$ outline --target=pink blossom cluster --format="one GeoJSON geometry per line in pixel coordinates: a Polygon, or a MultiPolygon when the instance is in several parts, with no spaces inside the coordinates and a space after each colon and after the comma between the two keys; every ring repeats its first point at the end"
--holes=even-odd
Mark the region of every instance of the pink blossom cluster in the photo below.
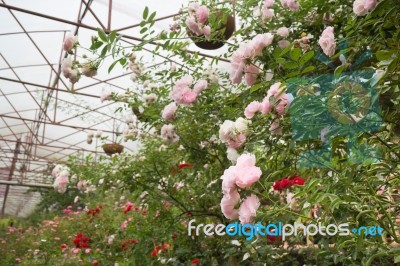
{"type": "Polygon", "coordinates": [[[281,4],[283,7],[288,8],[294,11],[297,11],[300,7],[299,3],[295,0],[281,0],[281,4]]]}
{"type": "Polygon", "coordinates": [[[190,75],[186,75],[176,82],[172,90],[170,97],[174,100],[176,104],[188,105],[194,102],[199,94],[204,90],[207,88],[208,84],[207,80],[199,80],[194,86],[193,85],[193,79],[190,75]],[[193,86],[193,90],[191,88],[193,86]]]}
{"type": "Polygon", "coordinates": [[[78,190],[83,192],[86,191],[87,191],[90,186],[90,181],[84,180],[79,180],[77,184],[77,188],[78,190]]]}
{"type": "Polygon", "coordinates": [[[162,118],[166,121],[172,121],[176,119],[176,116],[177,106],[175,102],[171,102],[171,103],[165,106],[161,114],[162,114],[162,118]]]}
{"type": "Polygon", "coordinates": [[[175,127],[171,124],[167,124],[169,125],[163,125],[161,129],[161,136],[164,142],[169,142],[174,143],[178,141],[179,141],[179,137],[176,133],[175,131],[175,127]]]}
{"type": "Polygon", "coordinates": [[[259,72],[259,68],[252,64],[253,59],[257,56],[263,55],[262,54],[263,49],[271,45],[274,36],[269,33],[256,35],[252,40],[246,43],[242,43],[239,47],[233,54],[231,58],[231,69],[230,78],[232,83],[237,84],[241,82],[243,76],[244,74],[247,85],[252,86],[256,81],[256,77],[259,72]]]}
{"type": "Polygon", "coordinates": [[[191,32],[197,36],[199,36],[204,35],[208,39],[211,35],[211,30],[210,26],[207,25],[210,11],[205,5],[201,5],[198,3],[191,3],[188,8],[188,16],[185,21],[186,25],[191,32]]]}
{"type": "Polygon", "coordinates": [[[135,129],[126,128],[123,132],[123,136],[125,140],[126,141],[130,139],[133,140],[138,136],[138,131],[135,129]]]}
{"type": "Polygon", "coordinates": [[[238,118],[236,121],[226,120],[224,122],[220,127],[219,133],[219,137],[222,142],[227,144],[230,148],[236,149],[242,146],[245,142],[248,128],[249,121],[243,118],[238,118]]]}
{"type": "Polygon", "coordinates": [[[53,186],[56,191],[60,193],[64,193],[66,192],[69,181],[69,177],[70,171],[68,167],[64,165],[57,165],[53,168],[52,172],[52,176],[56,178],[55,179],[53,186]]]}
{"type": "Polygon", "coordinates": [[[74,62],[70,59],[72,58],[67,57],[62,60],[61,67],[62,72],[65,77],[73,84],[74,84],[79,81],[81,74],[78,69],[76,63],[74,65],[74,62]]]}
{"type": "Polygon", "coordinates": [[[71,52],[73,48],[75,48],[78,43],[78,38],[70,33],[68,33],[65,38],[63,43],[63,47],[64,51],[69,52],[71,52]]]}
{"type": "Polygon", "coordinates": [[[293,96],[290,94],[284,93],[284,88],[281,89],[281,83],[279,82],[272,85],[268,91],[266,96],[262,102],[256,101],[251,102],[245,109],[243,114],[249,119],[253,118],[256,113],[259,112],[263,114],[267,114],[274,110],[277,114],[281,116],[285,114],[287,108],[293,100],[293,96]],[[271,97],[273,97],[273,102],[271,98],[271,97]]]}
{"type": "Polygon", "coordinates": [[[353,4],[353,9],[354,13],[358,16],[365,16],[368,12],[374,10],[377,5],[377,0],[355,0],[353,4]]]}
{"type": "Polygon", "coordinates": [[[264,0],[263,4],[261,8],[261,16],[263,21],[272,19],[272,18],[274,15],[274,10],[270,9],[274,3],[274,0],[264,0]]]}
{"type": "Polygon", "coordinates": [[[87,77],[93,77],[97,75],[98,65],[94,62],[90,61],[86,61],[88,62],[83,63],[82,68],[82,74],[86,76],[87,77]]]}
{"type": "Polygon", "coordinates": [[[133,51],[129,57],[129,69],[132,71],[131,78],[132,81],[135,81],[140,74],[144,71],[144,67],[142,63],[136,61],[137,56],[133,51]]]}
{"type": "Polygon", "coordinates": [[[223,176],[221,177],[222,181],[222,190],[224,195],[220,203],[222,212],[226,218],[234,220],[238,218],[242,224],[246,223],[250,223],[255,216],[260,204],[258,197],[254,195],[247,197],[242,203],[238,209],[235,208],[240,201],[240,196],[238,192],[237,187],[244,189],[248,188],[260,179],[262,172],[260,168],[255,166],[256,162],[255,154],[242,154],[237,160],[236,166],[232,166],[225,170],[223,176]]]}
{"type": "Polygon", "coordinates": [[[112,99],[113,91],[111,89],[107,88],[108,89],[104,89],[101,94],[100,97],[101,102],[103,103],[105,101],[110,100],[112,99]]]}
{"type": "Polygon", "coordinates": [[[335,54],[336,46],[336,44],[334,34],[334,28],[330,26],[329,25],[323,32],[318,42],[321,47],[323,51],[327,56],[331,56],[335,54]]]}

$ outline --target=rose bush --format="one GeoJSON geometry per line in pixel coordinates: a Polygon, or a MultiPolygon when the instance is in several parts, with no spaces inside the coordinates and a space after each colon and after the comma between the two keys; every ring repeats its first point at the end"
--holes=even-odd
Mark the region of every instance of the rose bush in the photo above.
{"type": "MultiPolygon", "coordinates": [[[[199,264],[204,265],[393,265],[400,262],[399,202],[400,194],[399,98],[400,7],[395,0],[369,1],[269,1],[250,0],[218,3],[206,1],[188,6],[181,18],[176,18],[170,32],[156,32],[153,26],[156,13],[145,8],[141,25],[142,43],[130,46],[122,43],[116,32],[106,33],[99,28],[86,57],[94,66],[109,65],[108,71],[131,71],[135,87],[121,93],[103,92],[99,100],[120,101],[127,106],[116,111],[133,113],[139,122],[134,125],[128,120],[129,129],[136,129],[131,138],[140,140],[142,146],[136,155],[123,154],[109,158],[102,157],[94,167],[90,157],[84,163],[73,157],[68,165],[77,178],[60,198],[56,191],[44,193],[43,205],[49,209],[70,206],[62,220],[64,249],[41,243],[36,232],[26,238],[11,234],[4,236],[15,243],[38,242],[37,250],[17,257],[23,263],[41,262],[50,259],[56,263],[88,263],[130,265],[168,264],[175,265],[199,264]],[[237,219],[242,223],[271,223],[336,224],[347,223],[352,227],[380,225],[384,231],[383,237],[351,234],[347,236],[307,236],[302,232],[284,241],[278,237],[260,237],[248,242],[243,237],[188,236],[187,225],[190,219],[196,219],[196,223],[229,223],[237,219]],[[235,14],[240,25],[230,40],[223,40],[228,52],[211,58],[187,50],[189,38],[186,27],[200,38],[208,38],[218,27],[218,21],[207,21],[209,12],[216,9],[235,14]],[[361,83],[377,89],[378,94],[370,98],[369,105],[380,104],[380,114],[366,115],[360,107],[359,98],[346,97],[348,109],[343,117],[328,119],[336,114],[328,104],[340,95],[333,90],[326,98],[321,92],[344,81],[350,84],[361,83]],[[363,153],[354,162],[354,150],[348,148],[350,127],[343,126],[348,116],[354,129],[356,122],[381,118],[383,123],[378,130],[355,131],[358,145],[367,144],[380,152],[380,157],[363,153]],[[321,154],[318,166],[303,167],[304,152],[321,149],[327,143],[332,147],[321,154]],[[147,44],[154,46],[150,53],[168,60],[168,67],[161,67],[139,59],[147,44]],[[80,233],[91,238],[86,242],[90,251],[83,250],[83,245],[72,247],[71,240],[80,233]],[[229,62],[230,71],[224,70],[222,61],[229,62]],[[88,219],[84,206],[92,210],[88,219]],[[319,85],[320,76],[325,83],[319,85]],[[123,194],[125,200],[117,200],[123,194]],[[331,125],[326,122],[339,121],[331,125]]],[[[73,83],[78,82],[85,64],[68,58],[63,62],[63,74],[73,83]]],[[[74,53],[71,47],[80,45],[69,36],[65,43],[70,53],[74,53]]],[[[66,182],[58,182],[56,188],[64,193],[66,182]]],[[[42,233],[50,228],[40,227],[32,231],[42,233]]]]}

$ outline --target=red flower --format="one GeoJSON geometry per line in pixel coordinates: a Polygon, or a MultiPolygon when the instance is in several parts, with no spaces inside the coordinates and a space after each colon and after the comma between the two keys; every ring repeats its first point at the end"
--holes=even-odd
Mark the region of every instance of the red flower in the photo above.
{"type": "Polygon", "coordinates": [[[273,185],[273,189],[279,191],[281,191],[285,189],[294,185],[304,185],[305,181],[305,180],[296,174],[295,174],[288,178],[286,177],[280,180],[276,181],[273,185]]]}
{"type": "Polygon", "coordinates": [[[305,181],[304,179],[298,176],[297,175],[297,174],[294,175],[289,178],[293,181],[293,184],[298,185],[304,185],[305,181]]]}
{"type": "Polygon", "coordinates": [[[154,257],[158,255],[158,250],[154,249],[151,253],[151,256],[154,257]]]}
{"type": "Polygon", "coordinates": [[[62,244],[61,247],[61,249],[63,249],[67,248],[67,245],[66,244],[62,244]]]}
{"type": "Polygon", "coordinates": [[[162,245],[162,249],[163,251],[167,251],[171,246],[171,244],[167,242],[162,245]]]}
{"type": "Polygon", "coordinates": [[[267,238],[268,242],[273,243],[277,242],[281,242],[282,241],[282,237],[280,236],[272,236],[268,235],[267,238]]]}
{"type": "Polygon", "coordinates": [[[172,238],[175,239],[178,237],[178,234],[174,232],[172,235],[172,238]]]}
{"type": "Polygon", "coordinates": [[[99,264],[96,259],[94,262],[93,260],[92,266],[98,266],[99,264]]]}
{"type": "Polygon", "coordinates": [[[81,233],[78,233],[76,237],[74,238],[73,243],[75,244],[76,248],[85,248],[89,247],[88,243],[90,240],[89,238],[85,236],[81,233]]]}
{"type": "Polygon", "coordinates": [[[191,265],[195,265],[200,263],[200,260],[196,258],[197,259],[193,259],[191,263],[193,264],[191,265]]]}
{"type": "Polygon", "coordinates": [[[180,163],[178,166],[179,169],[188,168],[192,166],[192,164],[186,163],[180,163]]]}

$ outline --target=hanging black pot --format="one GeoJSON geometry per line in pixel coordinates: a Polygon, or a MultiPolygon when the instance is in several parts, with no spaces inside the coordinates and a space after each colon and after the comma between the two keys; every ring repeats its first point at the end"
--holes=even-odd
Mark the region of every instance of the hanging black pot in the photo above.
{"type": "MultiPolygon", "coordinates": [[[[226,23],[224,23],[219,27],[216,29],[212,29],[212,32],[217,32],[217,34],[213,34],[213,35],[215,39],[227,41],[232,35],[235,30],[235,18],[231,15],[226,16],[222,11],[217,11],[214,15],[214,16],[219,17],[226,17],[226,23]]],[[[208,50],[213,50],[218,49],[224,46],[225,42],[221,41],[211,40],[210,41],[206,40],[204,35],[196,36],[188,29],[187,28],[187,32],[190,38],[191,38],[197,47],[208,50]]]]}

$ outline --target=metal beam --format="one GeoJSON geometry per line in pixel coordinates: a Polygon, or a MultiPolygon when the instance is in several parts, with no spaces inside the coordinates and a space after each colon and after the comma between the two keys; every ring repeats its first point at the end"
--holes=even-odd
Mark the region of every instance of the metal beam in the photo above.
{"type": "Polygon", "coordinates": [[[0,185],[7,185],[7,187],[12,186],[19,186],[30,187],[47,188],[52,188],[54,187],[52,185],[44,184],[21,183],[9,181],[0,180],[0,185]]]}
{"type": "MultiPolygon", "coordinates": [[[[3,7],[8,9],[17,11],[33,15],[60,22],[68,24],[73,25],[92,30],[97,31],[97,28],[92,26],[81,23],[78,23],[71,21],[66,20],[40,13],[24,9],[18,7],[0,3],[0,7],[3,7]]],[[[120,34],[121,37],[124,38],[133,40],[141,42],[146,41],[146,43],[159,46],[163,46],[163,44],[152,41],[149,42],[149,41],[136,37],[123,34],[120,34]]],[[[202,56],[210,58],[214,58],[214,56],[209,55],[199,52],[198,52],[187,50],[186,52],[191,54],[195,53],[202,56]]],[[[220,58],[219,61],[230,62],[230,61],[224,58],[220,58]]],[[[105,31],[106,33],[110,33],[111,31],[106,29],[105,31]]]]}
{"type": "MultiPolygon", "coordinates": [[[[21,141],[22,140],[18,139],[16,144],[13,158],[9,173],[7,181],[11,181],[13,176],[16,165],[17,160],[21,143],[21,141]]],[[[9,191],[9,185],[7,185],[6,188],[4,196],[2,209],[1,212],[1,216],[4,216],[7,198],[9,191]]]]}

